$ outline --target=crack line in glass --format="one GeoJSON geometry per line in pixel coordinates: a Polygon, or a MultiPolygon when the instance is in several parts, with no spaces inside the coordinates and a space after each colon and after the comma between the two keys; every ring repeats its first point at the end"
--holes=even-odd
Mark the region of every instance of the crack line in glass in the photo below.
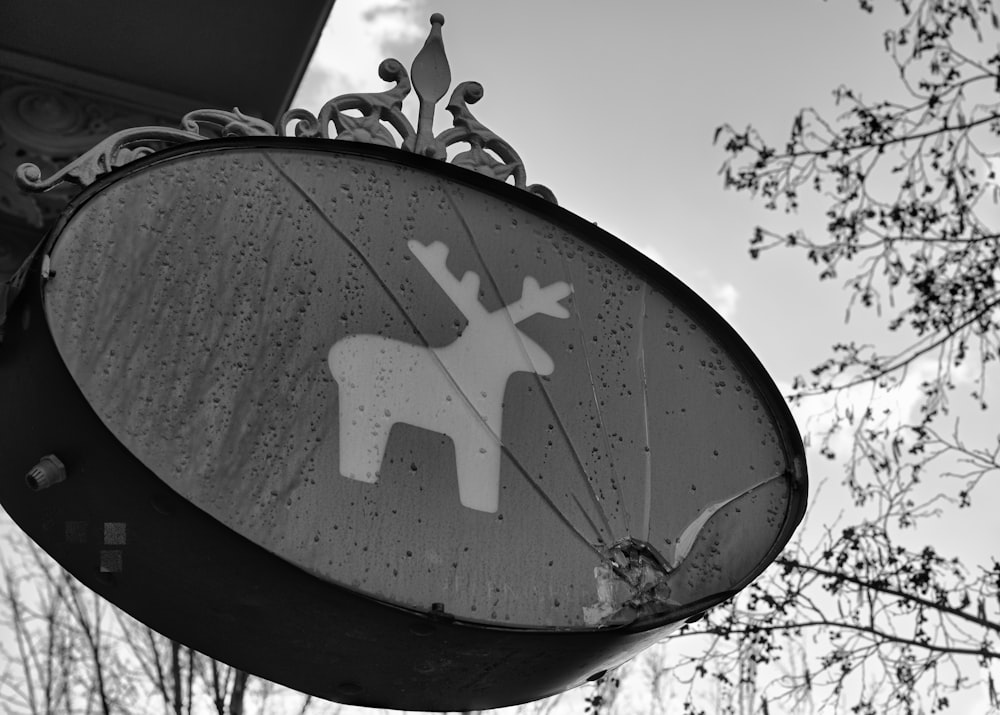
{"type": "MultiPolygon", "coordinates": [[[[612,450],[610,437],[607,431],[603,412],[597,392],[596,378],[588,348],[580,310],[577,302],[576,320],[588,376],[594,406],[597,413],[598,421],[612,473],[613,479],[612,484],[623,506],[622,511],[625,523],[625,535],[631,534],[627,505],[624,495],[621,478],[617,468],[612,450]]],[[[572,271],[567,262],[565,256],[561,256],[565,274],[571,283],[573,282],[572,271]]]]}
{"type": "MultiPolygon", "coordinates": [[[[615,534],[590,481],[590,477],[564,423],[555,407],[551,397],[540,376],[535,376],[536,381],[540,392],[544,398],[572,453],[588,492],[596,508],[605,529],[613,542],[615,538],[615,534]]],[[[480,250],[471,229],[450,193],[442,186],[442,191],[450,203],[468,238],[471,246],[484,270],[487,278],[496,295],[503,296],[480,250]]],[[[522,341],[518,338],[523,354],[528,355],[522,341]]],[[[598,531],[599,542],[603,542],[598,531]]],[[[510,452],[501,445],[505,452],[510,452]]]]}
{"type": "Polygon", "coordinates": [[[648,397],[648,384],[645,355],[645,331],[647,286],[644,282],[641,291],[641,302],[638,320],[639,324],[638,345],[638,366],[642,388],[642,403],[645,445],[644,450],[645,467],[644,472],[644,493],[642,527],[641,531],[644,541],[649,542],[651,515],[652,483],[652,461],[649,424],[648,397]]]}

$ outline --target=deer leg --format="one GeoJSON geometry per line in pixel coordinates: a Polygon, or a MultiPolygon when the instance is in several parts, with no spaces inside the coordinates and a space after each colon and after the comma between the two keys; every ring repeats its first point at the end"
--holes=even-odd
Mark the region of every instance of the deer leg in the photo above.
{"type": "Polygon", "coordinates": [[[360,400],[354,391],[341,390],[339,416],[340,430],[340,472],[342,476],[364,482],[373,483],[377,481],[382,459],[385,453],[392,422],[365,400],[360,400]]]}
{"type": "Polygon", "coordinates": [[[456,456],[457,475],[460,500],[463,506],[484,512],[495,513],[499,506],[499,492],[501,457],[501,447],[492,432],[478,420],[452,435],[456,456]]]}

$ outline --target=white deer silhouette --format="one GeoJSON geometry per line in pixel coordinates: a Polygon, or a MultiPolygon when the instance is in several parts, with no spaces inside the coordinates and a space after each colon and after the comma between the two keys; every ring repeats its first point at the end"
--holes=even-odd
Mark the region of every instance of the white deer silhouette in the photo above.
{"type": "Polygon", "coordinates": [[[439,241],[426,246],[412,239],[406,245],[469,322],[464,331],[453,343],[437,348],[419,346],[376,335],[362,334],[344,337],[329,350],[329,367],[339,387],[340,473],[345,477],[366,482],[376,482],[392,425],[400,422],[451,436],[454,444],[460,500],[465,507],[490,513],[498,510],[503,399],[508,377],[519,371],[548,375],[554,371],[554,362],[544,349],[515,326],[535,313],[566,319],[571,313],[558,302],[573,291],[569,284],[559,281],[541,289],[534,277],[524,277],[520,300],[489,313],[478,300],[479,276],[469,270],[459,282],[446,266],[448,247],[439,241]]]}

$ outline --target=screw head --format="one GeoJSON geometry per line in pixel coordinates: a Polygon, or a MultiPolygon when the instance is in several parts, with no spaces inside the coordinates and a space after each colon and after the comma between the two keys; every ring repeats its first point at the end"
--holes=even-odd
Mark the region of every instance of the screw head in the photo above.
{"type": "Polygon", "coordinates": [[[33,491],[39,491],[52,486],[65,480],[67,475],[64,464],[54,455],[50,454],[42,457],[37,464],[33,466],[25,476],[26,485],[33,491]]]}

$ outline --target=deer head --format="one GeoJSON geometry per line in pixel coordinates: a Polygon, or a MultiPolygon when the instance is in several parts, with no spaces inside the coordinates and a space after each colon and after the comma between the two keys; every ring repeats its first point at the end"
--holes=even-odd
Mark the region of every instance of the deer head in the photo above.
{"type": "MultiPolygon", "coordinates": [[[[449,250],[442,242],[434,242],[426,246],[418,241],[410,240],[407,244],[410,250],[455,305],[471,323],[486,317],[488,313],[479,301],[478,293],[480,284],[480,277],[471,271],[466,272],[459,281],[445,266],[449,250]]],[[[504,307],[512,323],[516,324],[535,314],[543,314],[562,319],[569,317],[570,312],[558,302],[572,293],[572,286],[562,281],[556,282],[542,288],[534,277],[526,276],[523,281],[521,298],[504,307]]]]}

